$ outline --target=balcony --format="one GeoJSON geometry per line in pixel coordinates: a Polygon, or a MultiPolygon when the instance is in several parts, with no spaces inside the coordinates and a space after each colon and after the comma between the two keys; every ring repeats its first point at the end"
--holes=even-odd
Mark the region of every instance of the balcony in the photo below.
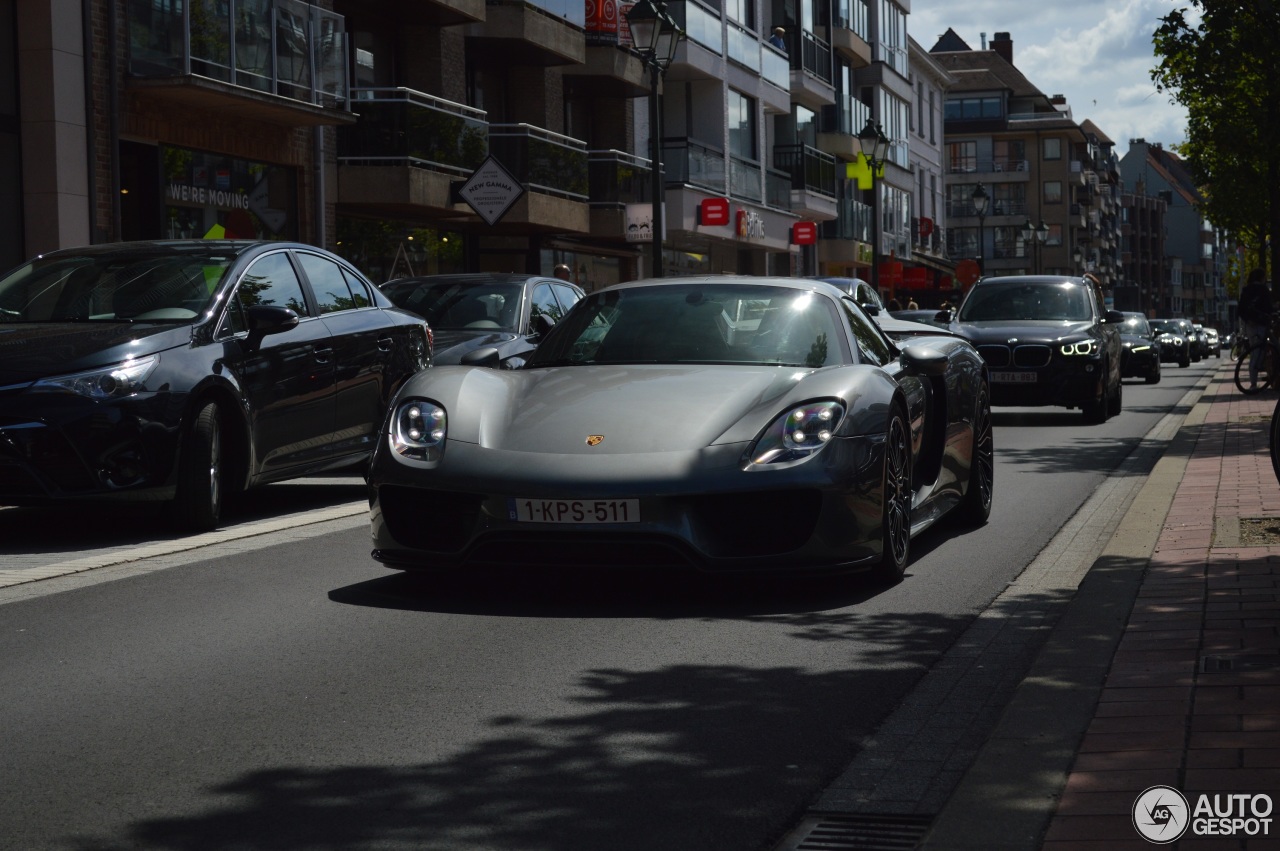
{"type": "Polygon", "coordinates": [[[563,72],[566,93],[571,97],[598,97],[624,99],[648,96],[650,90],[649,77],[644,63],[640,56],[627,47],[616,45],[587,45],[585,65],[566,67],[563,72]]]}
{"type": "Polygon", "coordinates": [[[1029,164],[1027,160],[1022,158],[1000,157],[985,158],[971,157],[955,157],[948,163],[947,174],[976,174],[993,175],[1007,173],[1024,176],[1024,179],[1029,179],[1029,164]]]}
{"type": "Polygon", "coordinates": [[[405,88],[358,88],[351,91],[360,116],[357,125],[339,128],[337,140],[339,204],[376,209],[394,209],[404,213],[432,213],[438,215],[464,215],[469,208],[453,204],[450,195],[450,182],[468,177],[488,156],[488,125],[485,112],[405,88]]]}
{"type": "Polygon", "coordinates": [[[626,241],[625,206],[631,203],[648,203],[651,199],[651,161],[617,150],[588,151],[588,181],[590,200],[590,227],[592,235],[626,241]]]}
{"type": "Polygon", "coordinates": [[[128,18],[128,90],[144,99],[286,126],[338,125],[356,121],[348,110],[347,45],[344,17],[298,0],[244,0],[215,3],[205,0],[168,6],[144,0],[129,0],[126,11],[128,18]]]}
{"type": "Polygon", "coordinates": [[[485,22],[470,25],[467,30],[468,37],[476,41],[478,49],[502,56],[507,64],[547,67],[582,64],[586,62],[585,4],[579,0],[486,0],[485,22]]]}
{"type": "Polygon", "coordinates": [[[667,185],[690,185],[718,195],[725,195],[727,191],[727,176],[726,159],[724,153],[703,144],[684,138],[663,139],[663,166],[667,185]]]}
{"type": "Polygon", "coordinates": [[[791,53],[791,73],[790,88],[792,100],[816,111],[836,103],[836,97],[832,74],[832,55],[830,45],[809,31],[800,31],[799,36],[799,51],[794,50],[797,40],[788,33],[787,40],[791,53]]]}
{"type": "Polygon", "coordinates": [[[869,14],[866,0],[836,0],[834,5],[832,27],[828,38],[833,49],[849,62],[852,68],[857,69],[870,66],[872,58],[872,50],[870,44],[869,14]]]}
{"type": "Polygon", "coordinates": [[[776,145],[773,150],[773,164],[776,169],[788,175],[790,179],[790,209],[805,218],[820,220],[832,219],[837,216],[836,193],[837,182],[836,173],[837,163],[835,157],[803,144],[776,145]]]}
{"type": "Polygon", "coordinates": [[[503,220],[503,224],[521,226],[528,231],[567,232],[588,233],[590,228],[588,201],[589,183],[588,153],[584,142],[527,124],[492,124],[489,129],[490,152],[527,190],[503,220]]]}
{"type": "Polygon", "coordinates": [[[820,222],[818,226],[820,239],[818,249],[820,262],[847,265],[870,262],[869,249],[865,254],[858,246],[869,246],[872,238],[872,211],[870,205],[851,199],[840,199],[837,203],[837,214],[835,219],[820,222]]]}

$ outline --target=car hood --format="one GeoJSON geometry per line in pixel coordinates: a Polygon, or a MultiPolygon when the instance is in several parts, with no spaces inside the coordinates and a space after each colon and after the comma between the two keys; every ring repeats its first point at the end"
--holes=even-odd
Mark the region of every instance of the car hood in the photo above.
{"type": "Polygon", "coordinates": [[[121,362],[190,343],[192,332],[191,325],[109,323],[48,323],[0,324],[0,387],[28,383],[45,377],[69,374],[121,362]]]}
{"type": "Polygon", "coordinates": [[[440,365],[457,365],[464,355],[474,350],[488,346],[499,347],[517,338],[516,334],[508,331],[452,329],[433,330],[433,363],[440,365]]]}
{"type": "Polygon", "coordinates": [[[448,438],[508,451],[562,454],[610,454],[685,451],[721,444],[750,441],[789,406],[818,398],[853,398],[866,382],[888,381],[878,369],[854,366],[818,370],[769,366],[590,365],[570,367],[512,370],[497,370],[475,367],[434,367],[414,376],[399,396],[425,398],[442,405],[448,414],[448,438]],[[601,438],[592,445],[587,442],[592,436],[601,438]]]}
{"type": "Polygon", "coordinates": [[[976,344],[989,343],[1006,343],[1016,338],[1019,343],[1037,342],[1046,342],[1051,343],[1079,337],[1087,333],[1094,326],[1092,322],[1012,320],[975,323],[958,323],[956,329],[960,334],[976,344]]]}

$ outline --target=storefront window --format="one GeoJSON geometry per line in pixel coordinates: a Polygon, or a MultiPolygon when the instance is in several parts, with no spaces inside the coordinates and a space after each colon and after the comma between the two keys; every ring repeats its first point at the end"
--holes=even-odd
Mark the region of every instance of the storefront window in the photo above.
{"type": "Polygon", "coordinates": [[[229,156],[164,146],[161,150],[164,190],[164,237],[178,238],[297,239],[297,201],[296,174],[294,168],[249,161],[229,156]]]}
{"type": "Polygon", "coordinates": [[[337,241],[333,251],[349,261],[376,284],[403,277],[465,272],[464,243],[461,234],[394,221],[338,217],[336,225],[337,241]]]}

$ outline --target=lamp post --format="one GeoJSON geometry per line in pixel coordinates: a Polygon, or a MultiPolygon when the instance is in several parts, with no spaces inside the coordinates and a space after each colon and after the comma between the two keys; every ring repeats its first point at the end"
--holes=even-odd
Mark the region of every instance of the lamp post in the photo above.
{"type": "Polygon", "coordinates": [[[660,82],[673,59],[683,33],[668,13],[666,0],[640,0],[626,14],[634,45],[647,65],[650,78],[649,110],[652,208],[651,216],[652,248],[651,277],[663,277],[664,187],[661,158],[662,153],[660,82]]]}
{"type": "Polygon", "coordinates": [[[871,283],[874,290],[879,293],[880,214],[877,174],[883,164],[889,142],[879,124],[869,117],[857,137],[863,157],[867,159],[871,174],[872,208],[872,238],[871,283]]]}
{"type": "Polygon", "coordinates": [[[1035,275],[1042,272],[1040,259],[1041,255],[1041,247],[1047,240],[1049,232],[1049,227],[1043,220],[1038,227],[1034,226],[1029,218],[1022,229],[1023,241],[1032,243],[1033,253],[1033,263],[1032,270],[1035,275]]]}
{"type": "Polygon", "coordinates": [[[971,196],[972,203],[976,214],[979,219],[979,266],[981,275],[985,275],[984,223],[990,201],[989,197],[982,183],[978,183],[971,196]]]}

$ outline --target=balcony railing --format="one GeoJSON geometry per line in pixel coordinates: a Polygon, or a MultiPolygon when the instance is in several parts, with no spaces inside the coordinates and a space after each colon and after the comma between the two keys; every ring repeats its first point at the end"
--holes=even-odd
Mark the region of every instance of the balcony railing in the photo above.
{"type": "Polygon", "coordinates": [[[833,22],[835,26],[851,30],[865,41],[869,41],[869,14],[866,0],[835,0],[833,11],[833,22]]]}
{"type": "Polygon", "coordinates": [[[589,199],[588,156],[585,142],[544,129],[521,123],[517,124],[492,124],[489,129],[490,152],[527,189],[585,202],[589,199]]]}
{"type": "Polygon", "coordinates": [[[669,3],[667,10],[685,33],[687,40],[693,41],[717,54],[723,54],[723,25],[720,17],[693,0],[675,0],[669,3]]]}
{"type": "Polygon", "coordinates": [[[727,34],[728,58],[748,69],[758,73],[761,68],[761,58],[762,48],[758,37],[740,25],[731,21],[726,28],[727,34]]]}
{"type": "Polygon", "coordinates": [[[195,75],[320,106],[346,108],[348,104],[347,47],[344,17],[299,0],[190,0],[184,3],[163,4],[148,0],[129,0],[127,8],[129,39],[129,71],[132,76],[148,78],[195,75]]]}
{"type": "Polygon", "coordinates": [[[489,128],[484,111],[447,101],[407,88],[356,88],[351,91],[361,117],[356,125],[338,128],[338,159],[347,164],[376,165],[408,165],[465,177],[482,164],[489,151],[489,128]]]}
{"type": "Polygon", "coordinates": [[[791,193],[792,179],[790,175],[776,169],[767,169],[765,173],[765,205],[774,209],[791,210],[791,193]]]}
{"type": "Polygon", "coordinates": [[[702,144],[683,138],[663,139],[663,166],[668,184],[696,186],[720,194],[726,193],[726,161],[723,153],[702,144]]]}
{"type": "Polygon", "coordinates": [[[762,170],[759,163],[746,160],[732,155],[729,159],[729,193],[731,197],[758,202],[763,202],[764,198],[762,170]]]}
{"type": "Polygon", "coordinates": [[[792,67],[806,71],[828,84],[833,84],[832,69],[832,53],[830,45],[826,42],[816,37],[811,31],[801,31],[801,55],[792,59],[792,67]]]}
{"type": "Polygon", "coordinates": [[[832,197],[836,195],[836,158],[803,144],[775,145],[773,159],[775,168],[787,173],[791,180],[791,189],[807,191],[832,197]]]}
{"type": "Polygon", "coordinates": [[[972,157],[952,157],[948,164],[948,173],[989,173],[1012,172],[1028,172],[1029,164],[1025,158],[1001,157],[984,158],[972,157]]]}
{"type": "Polygon", "coordinates": [[[617,150],[595,150],[588,153],[588,175],[590,203],[594,207],[619,207],[629,203],[642,203],[651,201],[651,161],[617,150]]]}

